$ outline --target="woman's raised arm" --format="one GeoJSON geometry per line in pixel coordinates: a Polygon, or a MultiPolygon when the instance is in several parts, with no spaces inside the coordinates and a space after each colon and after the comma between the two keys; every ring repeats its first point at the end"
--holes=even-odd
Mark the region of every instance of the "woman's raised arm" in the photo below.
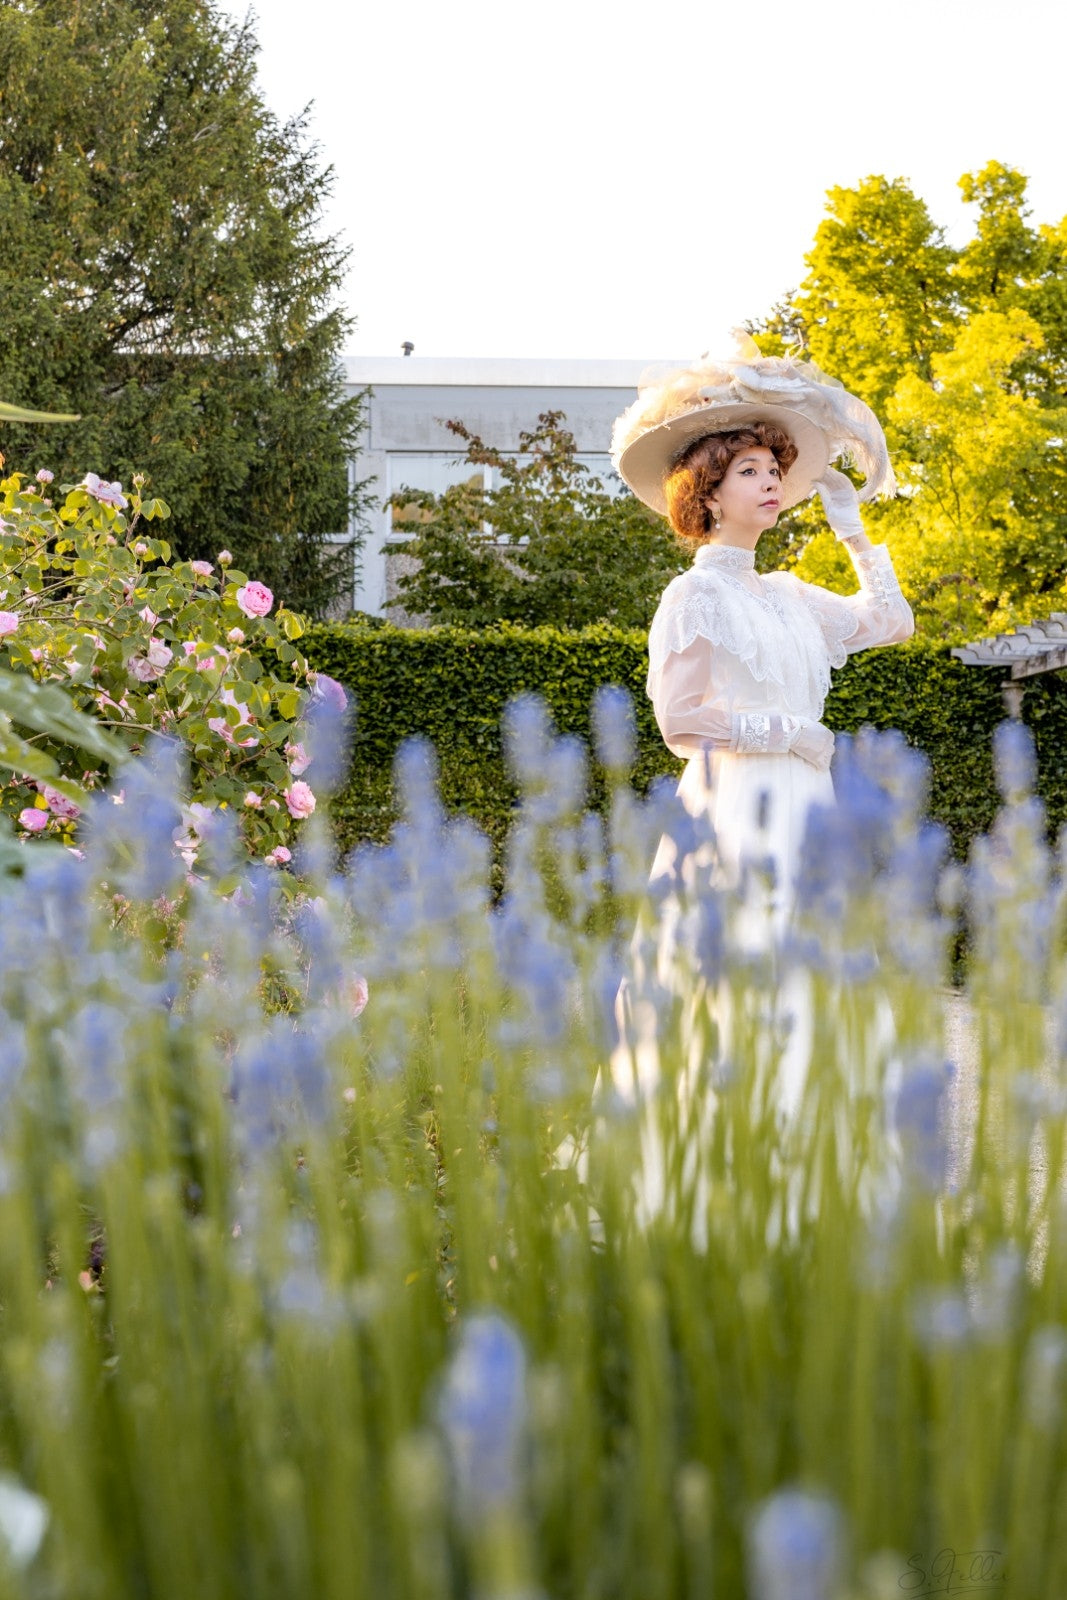
{"type": "Polygon", "coordinates": [[[830,467],[816,485],[831,529],[850,554],[860,584],[859,592],[845,597],[814,585],[805,585],[808,601],[825,631],[832,632],[848,654],[873,646],[903,642],[914,633],[914,619],[909,603],[901,591],[887,546],[872,544],[863,528],[857,491],[845,475],[830,467]]]}

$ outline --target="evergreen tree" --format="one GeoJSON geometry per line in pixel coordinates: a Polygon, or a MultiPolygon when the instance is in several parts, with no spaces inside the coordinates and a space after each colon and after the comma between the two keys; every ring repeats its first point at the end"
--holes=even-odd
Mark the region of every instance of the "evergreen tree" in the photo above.
{"type": "Polygon", "coordinates": [[[345,399],[338,357],[348,324],[337,303],[346,251],[319,231],[322,198],[332,177],[307,138],[306,114],[282,126],[264,105],[255,85],[256,43],[250,26],[229,23],[205,0],[8,0],[0,18],[0,396],[26,405],[81,413],[81,422],[63,430],[5,427],[3,445],[11,465],[52,468],[60,479],[80,478],[87,469],[125,481],[141,470],[172,507],[174,537],[183,556],[212,558],[221,546],[295,607],[320,611],[335,593],[344,556],[324,536],[346,530],[355,505],[346,467],[360,428],[360,404],[345,399]]]}

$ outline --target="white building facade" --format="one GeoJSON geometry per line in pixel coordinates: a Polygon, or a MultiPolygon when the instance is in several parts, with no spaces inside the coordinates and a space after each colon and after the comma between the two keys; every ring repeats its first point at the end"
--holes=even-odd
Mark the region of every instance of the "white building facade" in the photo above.
{"type": "Polygon", "coordinates": [[[387,500],[403,486],[438,492],[477,473],[489,475],[492,468],[472,468],[462,460],[463,445],[444,425],[455,418],[503,453],[518,452],[521,433],[534,430],[541,412],[561,411],[575,439],[579,456],[598,476],[611,476],[609,449],[613,419],[635,399],[638,379],[648,362],[490,359],[420,359],[415,355],[390,358],[349,358],[346,363],[349,393],[368,392],[367,421],[360,454],[351,465],[354,480],[365,480],[376,503],[369,517],[353,583],[352,609],[378,616],[390,616],[385,603],[394,597],[402,556],[386,556],[385,545],[395,538],[387,500]]]}

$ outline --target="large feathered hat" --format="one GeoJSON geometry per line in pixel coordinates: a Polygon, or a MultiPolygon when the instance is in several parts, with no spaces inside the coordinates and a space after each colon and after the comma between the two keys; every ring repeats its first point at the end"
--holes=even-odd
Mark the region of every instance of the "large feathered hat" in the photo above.
{"type": "Polygon", "coordinates": [[[721,360],[706,355],[685,369],[648,369],[640,380],[637,400],[614,423],[611,457],[618,473],[639,498],[662,515],[668,512],[662,484],[671,468],[697,438],[740,428],[756,421],[774,422],[790,435],[799,455],[782,482],[783,510],[810,496],[817,481],[833,461],[844,458],[865,474],[860,500],[895,494],[896,484],[882,427],[871,409],[812,364],[789,357],[762,357],[753,338],[735,330],[736,354],[721,360]]]}

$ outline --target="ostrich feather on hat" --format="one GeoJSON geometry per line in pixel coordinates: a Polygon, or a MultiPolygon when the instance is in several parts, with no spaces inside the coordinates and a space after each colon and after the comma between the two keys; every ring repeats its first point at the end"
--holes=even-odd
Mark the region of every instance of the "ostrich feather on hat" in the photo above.
{"type": "Polygon", "coordinates": [[[872,409],[812,364],[790,357],[763,357],[752,337],[735,330],[737,351],[729,358],[703,356],[689,367],[668,370],[651,368],[641,376],[637,400],[615,421],[611,456],[617,471],[637,496],[662,514],[667,510],[662,485],[668,471],[695,440],[713,433],[730,431],[759,420],[777,423],[794,440],[799,458],[783,480],[783,508],[797,504],[812,493],[815,482],[832,462],[845,459],[865,475],[860,500],[893,495],[897,489],[883,430],[872,409]]]}

